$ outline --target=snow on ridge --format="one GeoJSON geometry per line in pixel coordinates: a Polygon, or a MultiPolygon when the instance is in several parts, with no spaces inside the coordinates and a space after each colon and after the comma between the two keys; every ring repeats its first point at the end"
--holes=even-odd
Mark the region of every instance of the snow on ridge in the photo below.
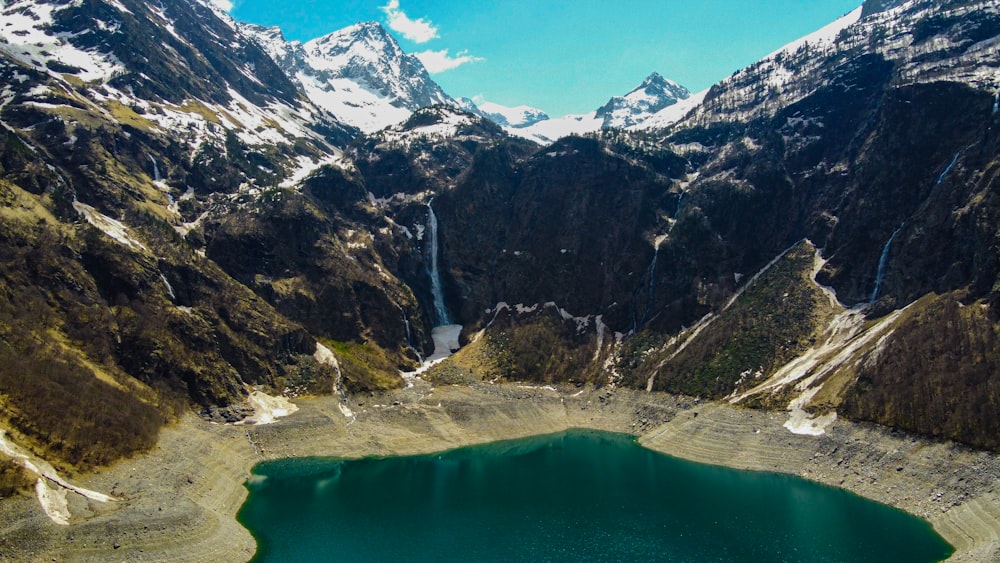
{"type": "Polygon", "coordinates": [[[380,134],[386,142],[399,142],[424,137],[438,137],[453,138],[457,136],[461,127],[473,124],[475,119],[471,115],[442,108],[431,110],[420,110],[426,112],[434,111],[434,115],[439,118],[436,122],[408,128],[401,124],[384,129],[380,134]]]}
{"type": "Polygon", "coordinates": [[[523,125],[510,121],[510,117],[516,117],[519,111],[535,110],[527,106],[520,106],[513,108],[485,102],[478,106],[479,110],[499,123],[507,133],[545,145],[550,144],[561,138],[573,135],[584,135],[610,128],[623,128],[629,130],[644,130],[663,127],[679,120],[704,99],[707,90],[689,96],[687,89],[673,81],[653,73],[638,86],[625,95],[612,97],[608,103],[594,111],[584,114],[573,114],[555,118],[545,118],[523,125]],[[662,96],[650,92],[659,88],[665,90],[662,96]],[[493,114],[498,114],[510,123],[504,124],[493,114]],[[651,109],[665,103],[669,105],[657,111],[651,109]]]}
{"type": "Polygon", "coordinates": [[[802,46],[806,44],[813,46],[826,43],[833,43],[836,38],[842,30],[854,24],[860,20],[863,8],[860,6],[855,9],[817,30],[787,44],[763,57],[762,60],[766,60],[774,58],[780,54],[793,53],[802,46]]]}
{"type": "Polygon", "coordinates": [[[603,128],[626,128],[638,125],[646,120],[659,111],[690,97],[690,93],[686,88],[671,80],[665,78],[658,73],[654,72],[650,75],[638,86],[623,96],[612,97],[606,104],[597,110],[597,116],[604,118],[603,128]]]}
{"type": "Polygon", "coordinates": [[[279,28],[240,24],[241,32],[265,51],[303,91],[314,105],[331,113],[340,121],[360,129],[366,133],[373,133],[406,120],[419,106],[454,103],[428,75],[419,60],[403,51],[391,36],[377,22],[363,22],[333,32],[305,43],[285,40],[279,28]]]}
{"type": "Polygon", "coordinates": [[[342,150],[336,149],[332,154],[326,157],[315,160],[306,156],[298,156],[295,161],[297,167],[285,180],[281,182],[280,187],[285,188],[290,188],[300,184],[313,173],[319,169],[327,165],[338,166],[342,168],[349,166],[349,164],[344,158],[342,150]]]}
{"type": "Polygon", "coordinates": [[[972,0],[959,6],[945,6],[931,0],[908,0],[886,11],[872,13],[861,19],[862,7],[854,10],[823,28],[786,45],[714,86],[715,96],[694,113],[693,120],[702,124],[722,120],[749,120],[794,103],[829,82],[829,78],[818,74],[828,62],[840,60],[837,56],[877,55],[895,65],[891,71],[895,85],[950,81],[963,83],[977,89],[993,92],[1000,88],[1000,41],[995,36],[970,45],[963,37],[960,23],[937,31],[930,37],[915,36],[922,23],[936,19],[945,22],[963,22],[973,17],[986,18],[1000,14],[1000,5],[991,0],[972,0]]]}

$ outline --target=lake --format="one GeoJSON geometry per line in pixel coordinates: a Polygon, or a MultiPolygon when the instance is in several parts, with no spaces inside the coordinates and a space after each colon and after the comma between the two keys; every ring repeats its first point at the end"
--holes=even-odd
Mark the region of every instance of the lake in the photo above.
{"type": "Polygon", "coordinates": [[[313,458],[275,461],[257,465],[247,485],[251,493],[238,518],[254,535],[260,545],[255,561],[754,561],[851,561],[941,561],[954,551],[925,521],[853,494],[788,475],[736,470],[679,460],[641,447],[632,436],[587,430],[574,431],[468,447],[430,455],[344,460],[313,458]]]}

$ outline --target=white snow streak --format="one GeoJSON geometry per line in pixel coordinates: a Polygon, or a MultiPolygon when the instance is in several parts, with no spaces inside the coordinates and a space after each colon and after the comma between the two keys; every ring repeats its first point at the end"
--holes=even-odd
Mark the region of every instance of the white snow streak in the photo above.
{"type": "Polygon", "coordinates": [[[49,463],[22,450],[7,440],[5,431],[0,428],[0,452],[13,459],[28,471],[38,476],[35,487],[36,496],[42,509],[51,520],[57,524],[67,525],[71,516],[68,506],[66,494],[68,490],[84,497],[99,502],[112,502],[118,499],[108,495],[73,485],[61,477],[49,463]]]}
{"type": "Polygon", "coordinates": [[[129,228],[122,223],[101,213],[94,208],[78,201],[74,201],[73,206],[76,211],[83,215],[88,222],[122,245],[138,250],[147,251],[147,248],[130,234],[129,228]]]}

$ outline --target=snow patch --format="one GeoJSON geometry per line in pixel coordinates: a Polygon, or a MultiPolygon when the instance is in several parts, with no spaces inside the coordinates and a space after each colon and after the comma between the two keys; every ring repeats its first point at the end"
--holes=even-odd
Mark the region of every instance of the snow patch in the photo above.
{"type": "Polygon", "coordinates": [[[313,356],[316,361],[321,364],[327,365],[334,368],[339,371],[340,367],[337,359],[333,352],[328,347],[318,342],[316,344],[316,349],[313,356]]]}
{"type": "Polygon", "coordinates": [[[789,418],[783,426],[794,434],[802,435],[819,436],[823,435],[826,431],[838,418],[835,410],[819,416],[812,415],[803,409],[821,389],[822,385],[807,390],[790,402],[788,409],[790,413],[789,418]]]}
{"type": "Polygon", "coordinates": [[[55,523],[59,525],[69,525],[71,514],[68,505],[66,490],[61,488],[54,488],[49,486],[46,479],[40,476],[36,481],[35,488],[36,496],[41,507],[48,517],[55,523]]]}
{"type": "Polygon", "coordinates": [[[280,187],[285,188],[290,188],[299,185],[307,178],[317,170],[327,165],[334,165],[342,168],[346,168],[347,164],[343,157],[343,152],[338,149],[331,155],[317,160],[304,156],[300,156],[296,158],[296,162],[297,168],[285,180],[281,182],[280,187]]]}
{"type": "Polygon", "coordinates": [[[459,338],[464,325],[454,324],[435,327],[432,330],[432,339],[435,346],[434,353],[428,358],[427,362],[434,362],[442,360],[450,356],[460,348],[459,338]]]}
{"type": "Polygon", "coordinates": [[[67,501],[67,491],[73,492],[91,500],[104,503],[111,502],[118,500],[112,496],[76,486],[62,478],[49,463],[26,452],[7,440],[5,431],[0,428],[0,452],[11,458],[29,472],[36,474],[38,478],[35,486],[36,496],[42,509],[51,520],[57,524],[67,525],[71,517],[67,501]]]}
{"type": "Polygon", "coordinates": [[[122,245],[138,250],[147,251],[147,248],[130,234],[129,229],[124,224],[101,213],[94,208],[78,201],[74,200],[73,205],[74,209],[86,218],[88,222],[122,245]]]}
{"type": "Polygon", "coordinates": [[[631,130],[648,130],[664,128],[675,123],[683,118],[695,108],[701,105],[708,92],[707,88],[659,111],[652,116],[640,123],[629,128],[631,130]]]}
{"type": "Polygon", "coordinates": [[[298,407],[285,397],[268,395],[258,390],[251,392],[248,398],[248,402],[254,411],[253,415],[243,420],[236,423],[236,425],[251,424],[261,425],[272,424],[279,418],[288,416],[298,411],[298,407]]]}

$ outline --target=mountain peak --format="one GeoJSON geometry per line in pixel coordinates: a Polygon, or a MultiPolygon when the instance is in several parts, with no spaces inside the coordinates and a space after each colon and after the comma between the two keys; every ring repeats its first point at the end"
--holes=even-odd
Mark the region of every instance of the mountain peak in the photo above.
{"type": "Polygon", "coordinates": [[[396,46],[396,42],[380,23],[376,21],[364,21],[349,26],[333,32],[314,41],[321,41],[326,38],[352,37],[357,38],[363,37],[376,39],[385,41],[396,46]]]}
{"type": "Polygon", "coordinates": [[[312,52],[322,52],[326,54],[335,56],[350,50],[358,50],[361,45],[369,49],[391,53],[395,58],[406,56],[395,40],[378,22],[369,21],[357,23],[312,40],[305,43],[306,49],[312,52]]]}
{"type": "Polygon", "coordinates": [[[655,90],[669,93],[678,99],[683,99],[691,94],[686,88],[654,71],[636,88],[631,91],[626,97],[631,94],[640,91],[648,91],[655,90]]]}
{"type": "Polygon", "coordinates": [[[277,29],[246,26],[242,28],[253,36],[302,88],[308,97],[318,106],[331,112],[340,120],[369,133],[403,121],[419,108],[440,104],[454,104],[453,100],[434,82],[419,59],[404,52],[390,33],[379,22],[367,21],[346,27],[302,44],[284,41],[277,29]]]}
{"type": "Polygon", "coordinates": [[[597,110],[596,116],[604,121],[603,128],[623,128],[636,125],[648,117],[663,109],[689,97],[691,93],[688,89],[664,77],[657,72],[653,72],[637,87],[624,96],[616,96],[612,98],[603,106],[597,110]]]}

